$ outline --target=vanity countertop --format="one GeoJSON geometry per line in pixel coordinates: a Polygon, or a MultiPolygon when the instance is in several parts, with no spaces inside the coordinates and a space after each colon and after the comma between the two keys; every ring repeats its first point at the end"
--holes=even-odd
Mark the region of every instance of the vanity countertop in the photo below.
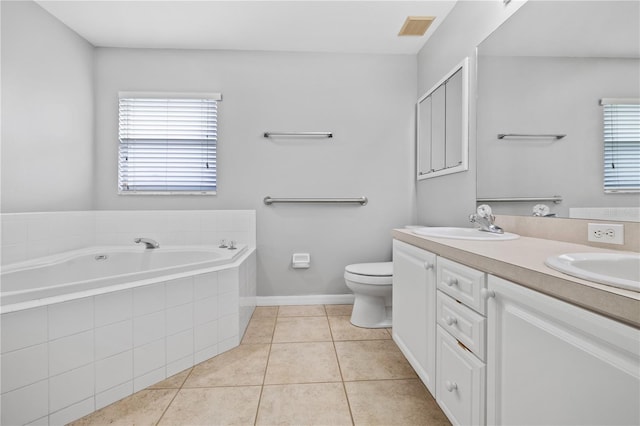
{"type": "Polygon", "coordinates": [[[578,244],[523,236],[515,240],[503,241],[478,241],[425,237],[414,234],[409,229],[393,229],[392,234],[393,238],[421,248],[436,254],[568,302],[634,326],[640,329],[640,293],[575,278],[547,267],[544,262],[547,257],[565,253],[586,252],[620,252],[578,244]]]}

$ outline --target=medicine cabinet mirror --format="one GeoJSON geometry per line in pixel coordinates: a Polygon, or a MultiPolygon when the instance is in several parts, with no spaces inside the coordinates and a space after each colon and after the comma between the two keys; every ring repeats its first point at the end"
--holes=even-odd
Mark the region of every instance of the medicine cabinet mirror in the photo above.
{"type": "Polygon", "coordinates": [[[468,58],[464,59],[419,99],[416,106],[417,127],[416,131],[417,179],[421,180],[468,170],[468,58]]]}

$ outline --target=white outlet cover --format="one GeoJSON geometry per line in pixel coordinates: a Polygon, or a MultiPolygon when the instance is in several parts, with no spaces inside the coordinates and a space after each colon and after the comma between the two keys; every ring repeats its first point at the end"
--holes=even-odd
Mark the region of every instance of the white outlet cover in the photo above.
{"type": "Polygon", "coordinates": [[[616,244],[620,245],[624,244],[624,224],[591,223],[588,224],[588,225],[588,241],[610,244],[616,244]],[[599,236],[595,236],[598,231],[600,231],[599,236]]]}

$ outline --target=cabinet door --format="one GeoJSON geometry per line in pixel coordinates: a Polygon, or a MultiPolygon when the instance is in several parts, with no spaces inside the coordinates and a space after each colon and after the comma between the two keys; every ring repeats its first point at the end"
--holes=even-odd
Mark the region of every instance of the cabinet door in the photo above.
{"type": "Polygon", "coordinates": [[[435,395],[435,383],[434,379],[435,369],[436,342],[435,331],[436,318],[435,255],[426,251],[402,242],[393,240],[393,290],[392,329],[393,339],[430,392],[435,395]]]}
{"type": "Polygon", "coordinates": [[[490,275],[488,287],[496,295],[488,300],[487,361],[487,423],[509,425],[595,425],[640,424],[640,330],[631,327],[570,304],[490,275]]]}

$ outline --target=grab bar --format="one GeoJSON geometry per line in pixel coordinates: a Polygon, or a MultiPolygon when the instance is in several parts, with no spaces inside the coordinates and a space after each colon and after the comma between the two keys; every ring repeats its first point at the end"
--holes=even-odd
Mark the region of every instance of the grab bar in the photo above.
{"type": "Polygon", "coordinates": [[[498,134],[497,136],[499,140],[506,139],[518,139],[522,138],[533,139],[544,139],[551,138],[557,140],[561,139],[567,136],[566,134],[518,134],[510,133],[508,134],[498,134]]]}
{"type": "Polygon", "coordinates": [[[558,195],[550,197],[517,197],[495,198],[477,198],[476,201],[479,202],[536,202],[549,201],[553,202],[557,204],[563,201],[563,197],[558,195]]]}
{"type": "Polygon", "coordinates": [[[333,132],[264,132],[263,137],[267,138],[275,136],[294,136],[315,137],[320,137],[333,138],[333,132]]]}
{"type": "Polygon", "coordinates": [[[276,203],[311,203],[315,204],[338,203],[342,204],[345,203],[358,203],[363,206],[368,203],[368,199],[364,196],[357,198],[273,198],[267,195],[264,199],[264,204],[269,205],[276,203]]]}

